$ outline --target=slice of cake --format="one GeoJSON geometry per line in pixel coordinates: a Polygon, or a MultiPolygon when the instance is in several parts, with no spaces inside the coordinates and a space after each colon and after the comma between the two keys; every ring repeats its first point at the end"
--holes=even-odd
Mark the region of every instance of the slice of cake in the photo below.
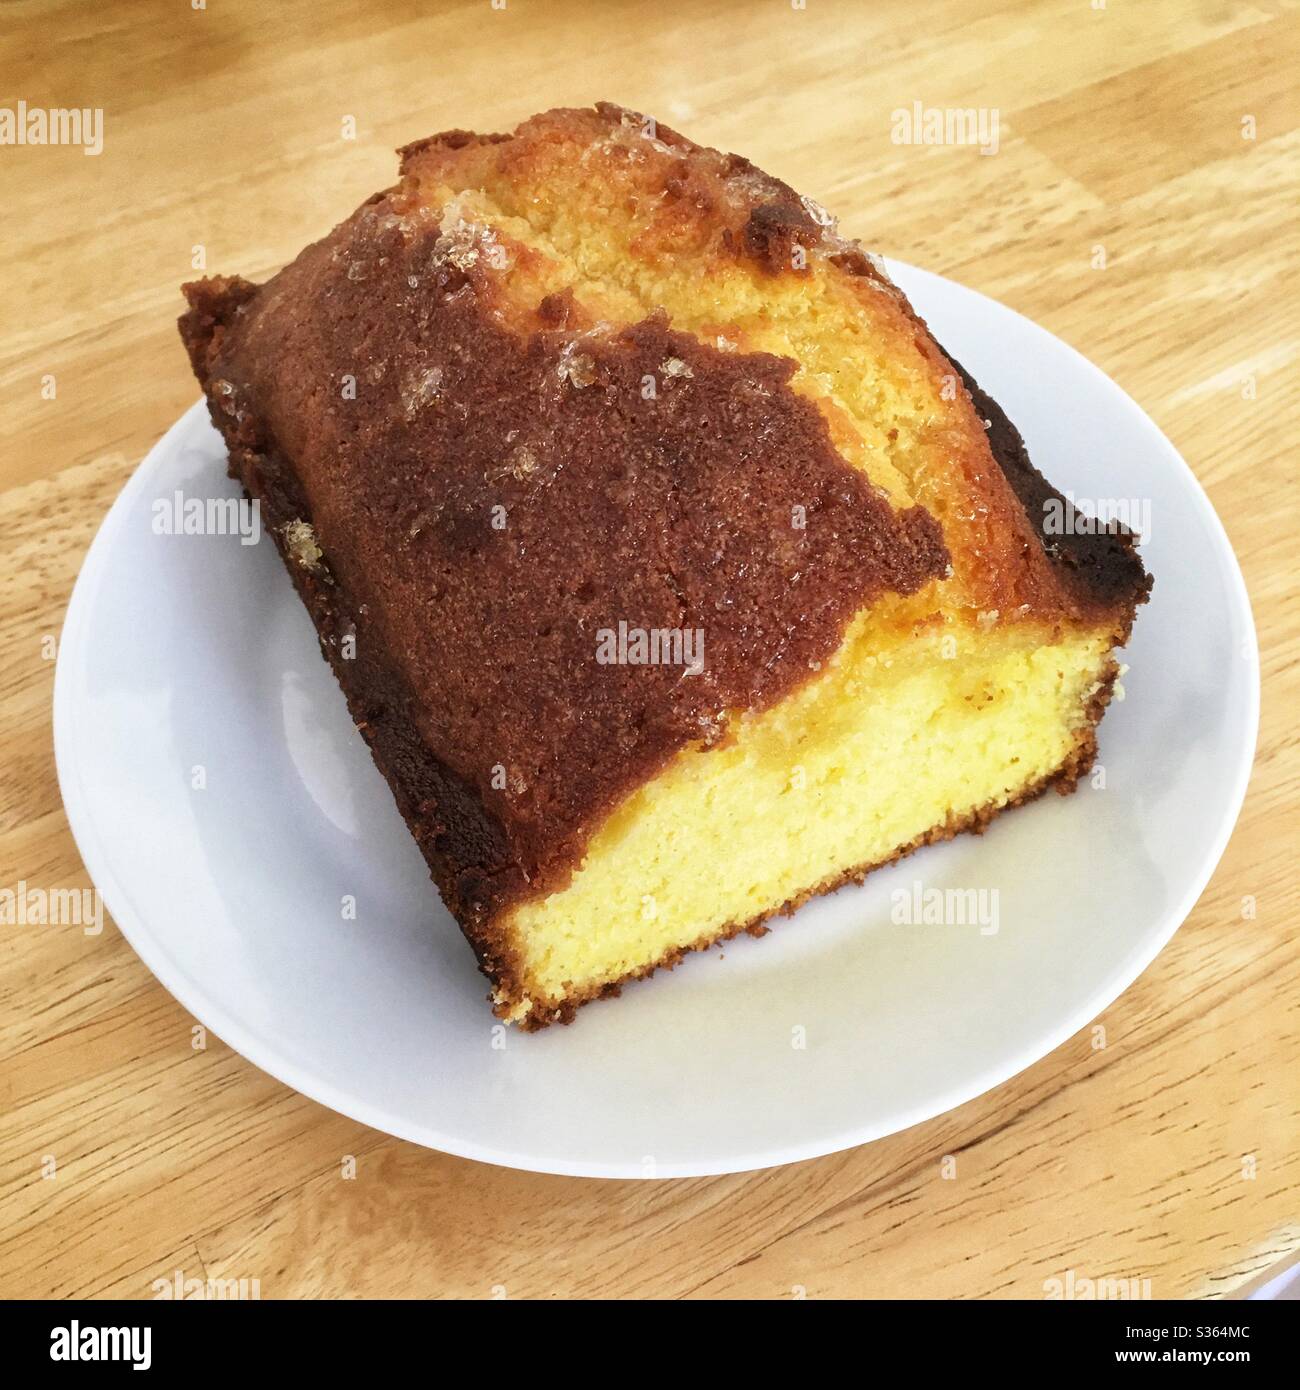
{"type": "Polygon", "coordinates": [[[971,828],[1053,786],[1067,792],[1089,767],[1123,643],[1150,584],[1127,532],[1091,529],[1035,471],[1007,418],[940,349],[898,289],[821,208],[740,158],[697,146],[645,117],[607,105],[541,114],[507,136],[450,132],[405,148],[399,179],[263,286],[224,277],[189,284],[181,331],[238,479],[261,506],[362,733],[491,984],[496,1014],[531,1029],[572,1017],[577,1006],[930,842],[971,828]]]}

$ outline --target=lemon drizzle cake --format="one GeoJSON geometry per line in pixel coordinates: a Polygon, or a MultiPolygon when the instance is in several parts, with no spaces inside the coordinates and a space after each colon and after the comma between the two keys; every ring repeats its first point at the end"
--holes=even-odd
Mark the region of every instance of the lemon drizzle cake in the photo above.
{"type": "Polygon", "coordinates": [[[237,477],[261,506],[359,727],[491,985],[495,1012],[529,1029],[572,1017],[578,1006],[934,840],[970,828],[1052,786],[1069,791],[1089,765],[1122,646],[1150,583],[1127,532],[1073,523],[1044,534],[1043,513],[1063,500],[1034,469],[1006,415],[941,350],[898,290],[822,209],[740,158],[698,146],[641,115],[605,105],[541,114],[508,136],[448,132],[402,150],[401,178],[264,285],[222,277],[189,284],[181,331],[237,477]]]}

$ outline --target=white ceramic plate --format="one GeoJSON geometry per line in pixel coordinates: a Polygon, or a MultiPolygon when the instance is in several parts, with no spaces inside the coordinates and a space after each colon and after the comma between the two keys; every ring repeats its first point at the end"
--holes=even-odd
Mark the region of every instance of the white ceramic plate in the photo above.
{"type": "Polygon", "coordinates": [[[117,923],[154,974],[198,1019],[254,1063],[314,1099],[391,1134],[468,1157],[513,1167],[594,1176],[683,1176],[743,1170],[816,1156],[887,1135],[958,1105],[1020,1072],[1090,1021],[1144,970],[1192,908],[1220,857],[1242,801],[1257,734],[1258,662],[1247,593],[1222,527],[1192,474],[1154,424],[1101,372],[1042,328],[987,298],[928,273],[897,264],[890,268],[941,341],[1009,412],[1048,478],[1079,496],[1149,503],[1151,535],[1142,552],[1157,581],[1128,653],[1127,701],[1112,706],[1101,728],[1106,787],[1046,798],[997,821],[987,834],[933,848],[805,908],[761,942],[743,938],[582,1011],[575,1025],[526,1036],[496,1027],[475,965],[361,740],[269,541],[153,534],[154,499],[235,495],[219,438],[197,404],[160,440],[116,501],[87,556],[65,622],[55,689],[56,758],[67,814],[87,867],[117,923]],[[914,885],[998,889],[998,927],[893,925],[892,893],[914,885]],[[342,919],[342,895],[357,897],[357,921],[342,919]],[[194,790],[192,768],[203,766],[207,788],[194,790]]]}

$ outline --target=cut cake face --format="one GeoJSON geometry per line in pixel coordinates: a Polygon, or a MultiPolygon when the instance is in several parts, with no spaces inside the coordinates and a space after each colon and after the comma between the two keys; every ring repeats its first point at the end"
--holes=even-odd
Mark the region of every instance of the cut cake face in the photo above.
{"type": "Polygon", "coordinates": [[[451,132],[404,149],[401,178],[262,287],[227,278],[190,284],[182,334],[230,454],[230,471],[261,504],[359,727],[491,984],[497,1014],[531,1028],[572,1017],[577,1006],[929,842],[971,827],[1051,786],[1068,791],[1090,764],[1121,646],[1150,584],[1127,532],[1072,525],[1044,535],[1044,510],[1063,501],[1034,469],[1007,418],[941,350],[898,290],[822,209],[741,159],[701,147],[637,114],[607,105],[541,114],[507,137],[451,132]]]}

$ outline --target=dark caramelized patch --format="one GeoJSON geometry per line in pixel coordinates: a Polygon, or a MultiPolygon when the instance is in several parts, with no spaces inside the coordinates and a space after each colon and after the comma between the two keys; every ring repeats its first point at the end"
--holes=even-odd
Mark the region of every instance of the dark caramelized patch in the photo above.
{"type": "Polygon", "coordinates": [[[988,423],[988,437],[992,453],[1068,592],[1081,609],[1125,613],[1127,625],[1118,641],[1125,642],[1133,620],[1133,606],[1147,601],[1153,582],[1138,553],[1134,534],[1118,522],[1098,523],[1077,511],[1031,462],[1023,438],[998,404],[981,388],[959,362],[949,357],[969,392],[977,414],[988,423]],[[1063,518],[1063,526],[1048,526],[1049,507],[1054,515],[1063,518]]]}
{"type": "Polygon", "coordinates": [[[811,676],[836,651],[849,618],[879,594],[914,592],[948,565],[937,522],[920,508],[899,515],[834,451],[818,409],[789,388],[795,364],[766,354],[721,353],[654,316],[633,326],[576,336],[560,296],[536,306],[541,332],[519,333],[482,249],[455,243],[382,201],[367,206],[253,296],[243,281],[194,284],[182,330],[239,475],[254,494],[288,496],[313,526],[337,594],[317,601],[349,614],[367,680],[333,663],[360,703],[370,739],[399,748],[387,759],[413,768],[399,799],[459,917],[478,924],[519,895],[564,882],[601,818],[684,747],[721,738],[729,712],[770,707],[811,676]],[[602,663],[597,656],[623,630],[701,635],[703,666],[602,663]]]}
{"type": "MultiPolygon", "coordinates": [[[[807,266],[797,265],[796,246],[805,250],[818,244],[822,238],[822,229],[795,198],[792,202],[767,203],[753,208],[737,240],[739,251],[771,274],[807,272],[807,266]]],[[[724,241],[732,234],[726,233],[724,241]]]]}
{"type": "Polygon", "coordinates": [[[537,317],[540,322],[548,327],[567,327],[571,317],[575,317],[575,297],[571,286],[565,290],[544,296],[537,306],[537,317]]]}
{"type": "Polygon", "coordinates": [[[440,146],[450,149],[462,149],[477,145],[488,145],[506,142],[512,137],[508,134],[494,133],[482,134],[456,128],[414,141],[402,147],[397,151],[403,168],[406,162],[423,151],[435,146],[440,146]]]}

